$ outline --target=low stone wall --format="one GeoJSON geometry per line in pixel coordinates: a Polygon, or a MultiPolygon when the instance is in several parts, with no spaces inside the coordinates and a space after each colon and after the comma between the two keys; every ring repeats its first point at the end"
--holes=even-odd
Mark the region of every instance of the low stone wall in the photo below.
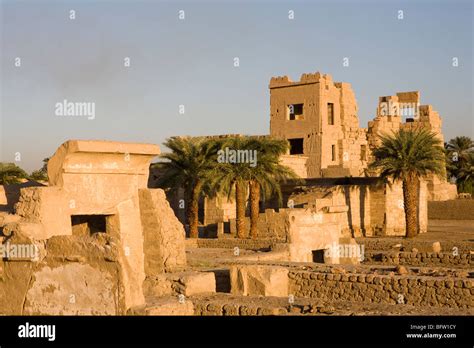
{"type": "Polygon", "coordinates": [[[413,277],[389,276],[370,274],[331,274],[302,271],[290,271],[289,276],[290,282],[289,287],[290,293],[297,297],[304,297],[317,298],[324,301],[342,300],[372,303],[393,304],[402,303],[417,306],[428,306],[445,307],[470,308],[474,306],[474,279],[468,279],[437,277],[413,277]]]}
{"type": "Polygon", "coordinates": [[[274,239],[260,239],[256,240],[248,239],[240,239],[232,238],[214,239],[199,238],[195,239],[186,239],[186,247],[205,248],[225,248],[232,249],[236,247],[240,249],[255,250],[262,250],[260,249],[270,250],[276,243],[285,242],[280,240],[274,239]]]}
{"type": "Polygon", "coordinates": [[[194,303],[194,315],[203,316],[241,316],[278,315],[287,314],[287,311],[283,308],[270,308],[253,304],[240,305],[237,303],[211,303],[204,302],[200,303],[194,303]]]}
{"type": "MultiPolygon", "coordinates": [[[[364,246],[365,251],[399,251],[394,245],[401,244],[404,249],[403,251],[410,251],[414,248],[418,249],[419,252],[428,252],[432,250],[433,241],[415,240],[400,238],[356,238],[357,243],[364,246]]],[[[469,254],[469,250],[474,250],[474,242],[458,241],[441,241],[442,252],[452,252],[456,249],[459,254],[469,254]]]]}
{"type": "MultiPolygon", "coordinates": [[[[287,229],[286,225],[287,215],[283,213],[281,209],[279,213],[272,209],[268,209],[263,213],[259,213],[259,218],[257,222],[258,238],[263,239],[275,238],[283,240],[287,239],[287,229]]],[[[232,235],[236,235],[236,219],[230,219],[230,232],[232,235]]],[[[250,218],[246,216],[245,221],[245,230],[248,231],[250,230],[250,218]]]]}
{"type": "Polygon", "coordinates": [[[415,253],[413,252],[383,252],[371,251],[369,252],[365,252],[363,263],[375,263],[395,265],[402,264],[400,265],[421,266],[430,266],[453,267],[459,266],[466,267],[474,264],[474,255],[470,255],[466,253],[455,256],[451,253],[442,253],[420,252],[415,253]]]}
{"type": "Polygon", "coordinates": [[[428,218],[436,220],[474,220],[474,199],[455,199],[457,200],[439,201],[434,201],[428,202],[428,218]]]}

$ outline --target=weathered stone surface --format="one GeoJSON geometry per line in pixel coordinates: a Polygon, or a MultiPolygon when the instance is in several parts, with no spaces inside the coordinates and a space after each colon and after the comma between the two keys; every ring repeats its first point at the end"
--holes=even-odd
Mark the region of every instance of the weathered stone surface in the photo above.
{"type": "Polygon", "coordinates": [[[76,263],[70,263],[53,268],[47,266],[34,273],[34,275],[31,286],[27,293],[24,310],[24,314],[29,315],[109,315],[118,314],[118,294],[115,280],[108,274],[100,271],[90,266],[76,263]]]}
{"type": "MultiPolygon", "coordinates": [[[[2,215],[0,222],[6,235],[18,241],[39,243],[43,248],[38,270],[34,264],[30,266],[32,289],[28,290],[29,313],[100,314],[124,313],[131,308],[138,308],[145,303],[143,286],[146,274],[153,278],[165,272],[180,270],[186,263],[184,244],[184,229],[170,208],[163,190],[147,190],[150,160],[160,152],[158,146],[150,144],[140,144],[103,141],[87,141],[71,140],[62,144],[48,162],[48,174],[50,186],[21,188],[19,201],[16,205],[16,215],[2,215]],[[64,291],[73,292],[82,298],[72,305],[66,305],[64,291]],[[50,290],[57,300],[39,297],[48,281],[53,284],[50,290]],[[75,285],[71,275],[75,270],[78,278],[75,285]],[[92,298],[104,302],[99,306],[92,302],[92,298]],[[102,289],[97,280],[103,277],[102,289]],[[118,287],[111,293],[110,286],[118,287]]],[[[161,288],[155,282],[144,291],[152,295],[168,293],[169,289],[166,281],[161,288]]],[[[190,292],[199,291],[201,282],[190,280],[190,292]]],[[[5,267],[13,279],[18,267],[10,267],[5,267]]],[[[4,311],[15,315],[23,309],[16,307],[4,311]]],[[[0,283],[0,292],[7,292],[12,289],[0,283]]],[[[23,297],[28,289],[23,289],[23,297]]]]}
{"type": "Polygon", "coordinates": [[[184,296],[191,296],[196,294],[207,293],[216,293],[216,283],[215,274],[211,272],[195,272],[193,273],[189,273],[182,276],[179,281],[183,284],[184,288],[184,296]]]}
{"type": "Polygon", "coordinates": [[[2,213],[0,216],[0,226],[3,226],[13,222],[20,222],[18,221],[22,218],[19,215],[2,213]]]}
{"type": "Polygon", "coordinates": [[[143,228],[144,238],[145,268],[145,272],[147,276],[154,275],[165,271],[170,272],[179,271],[186,265],[185,244],[185,233],[183,225],[177,219],[166,198],[164,191],[160,189],[139,189],[140,214],[143,228]]]}
{"type": "Polygon", "coordinates": [[[38,223],[44,226],[44,233],[38,234],[37,239],[46,239],[52,236],[59,235],[68,235],[72,234],[69,204],[64,189],[57,187],[31,187],[21,189],[19,202],[15,205],[15,213],[23,219],[21,221],[38,223]]]}
{"type": "Polygon", "coordinates": [[[159,297],[168,295],[172,295],[174,291],[172,286],[173,284],[172,280],[168,278],[166,274],[160,274],[153,277],[147,277],[143,285],[145,297],[159,297]]]}
{"type": "Polygon", "coordinates": [[[251,265],[235,265],[230,268],[231,293],[233,294],[247,296],[251,295],[274,296],[288,296],[288,269],[281,267],[273,266],[251,265]]]}
{"type": "Polygon", "coordinates": [[[187,299],[183,299],[180,301],[178,297],[165,297],[157,300],[152,304],[148,306],[145,310],[145,315],[164,316],[185,316],[194,315],[194,307],[193,302],[187,299]]]}

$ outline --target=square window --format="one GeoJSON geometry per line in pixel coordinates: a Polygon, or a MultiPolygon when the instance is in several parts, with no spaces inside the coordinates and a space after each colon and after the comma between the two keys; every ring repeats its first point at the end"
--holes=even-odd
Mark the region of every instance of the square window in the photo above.
{"type": "Polygon", "coordinates": [[[304,152],[303,142],[303,138],[296,138],[294,139],[288,139],[290,144],[290,155],[294,155],[303,154],[304,152]]]}
{"type": "Polygon", "coordinates": [[[303,104],[292,104],[288,105],[288,119],[291,120],[299,120],[304,119],[303,112],[303,104]]]}

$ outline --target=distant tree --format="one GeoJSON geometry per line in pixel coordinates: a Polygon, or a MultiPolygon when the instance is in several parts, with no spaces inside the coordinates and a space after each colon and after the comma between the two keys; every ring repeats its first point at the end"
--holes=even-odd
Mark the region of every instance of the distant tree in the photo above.
{"type": "Polygon", "coordinates": [[[415,237],[418,233],[418,201],[419,179],[431,174],[435,174],[439,176],[443,176],[445,172],[445,156],[441,141],[436,138],[436,134],[424,129],[404,130],[402,129],[391,135],[384,134],[380,136],[381,144],[373,153],[375,159],[369,167],[380,171],[380,176],[386,179],[402,182],[406,225],[406,237],[415,237]]]}
{"type": "Polygon", "coordinates": [[[467,160],[469,155],[474,149],[474,143],[470,137],[464,136],[457,136],[449,141],[446,145],[447,150],[452,154],[456,154],[458,158],[457,161],[463,161],[467,160]]]}
{"type": "Polygon", "coordinates": [[[46,181],[48,180],[47,169],[47,165],[49,160],[49,156],[48,158],[43,159],[43,165],[41,169],[33,171],[30,176],[30,179],[37,181],[46,181]]]}
{"type": "Polygon", "coordinates": [[[13,163],[0,163],[0,184],[2,185],[18,183],[23,179],[27,178],[28,176],[26,172],[15,164],[13,163]]]}
{"type": "Polygon", "coordinates": [[[474,188],[474,152],[470,152],[467,156],[465,161],[463,165],[459,170],[457,184],[458,182],[458,188],[460,192],[465,192],[473,194],[474,188]]]}

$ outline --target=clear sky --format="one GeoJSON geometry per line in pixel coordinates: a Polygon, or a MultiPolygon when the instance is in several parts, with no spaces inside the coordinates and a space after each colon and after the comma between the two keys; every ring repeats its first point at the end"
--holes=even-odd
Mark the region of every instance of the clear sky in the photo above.
{"type": "Polygon", "coordinates": [[[234,133],[265,134],[269,133],[269,81],[272,76],[287,75],[297,81],[302,73],[318,71],[331,74],[334,80],[351,83],[358,101],[360,125],[365,128],[374,115],[379,96],[392,95],[399,91],[420,90],[422,104],[432,104],[443,118],[443,130],[447,139],[460,135],[474,136],[473,91],[473,6],[470,0],[348,1],[102,1],[21,1],[1,0],[0,96],[1,126],[0,141],[1,161],[13,162],[18,152],[22,158],[17,164],[29,171],[39,168],[44,157],[51,156],[59,145],[68,139],[101,139],[158,143],[172,135],[197,135],[234,133]],[[55,104],[64,100],[75,102],[95,102],[94,120],[85,117],[63,117],[55,115],[55,104]],[[130,67],[124,67],[124,57],[130,57],[130,67]],[[343,67],[343,57],[349,57],[349,67],[343,67]],[[184,10],[185,20],[179,20],[179,10],[184,10]],[[234,67],[234,57],[239,57],[240,67],[234,67]],[[453,57],[457,57],[460,66],[453,67],[453,57]],[[21,66],[15,66],[15,58],[21,58],[21,66]],[[75,11],[75,19],[70,19],[70,9],[75,11]],[[179,105],[184,105],[184,114],[179,114],[179,105]],[[289,10],[294,11],[294,19],[289,19],[289,10]],[[398,19],[399,10],[403,11],[403,19],[398,19]]]}

